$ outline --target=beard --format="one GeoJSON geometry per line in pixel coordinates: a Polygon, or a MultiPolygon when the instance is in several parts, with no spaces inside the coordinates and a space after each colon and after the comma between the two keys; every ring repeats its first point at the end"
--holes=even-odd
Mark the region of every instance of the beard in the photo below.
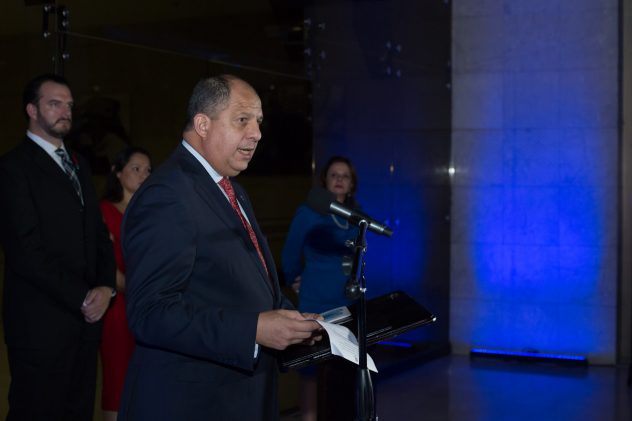
{"type": "Polygon", "coordinates": [[[47,123],[49,122],[45,122],[41,126],[44,131],[49,135],[55,138],[63,139],[69,132],[71,128],[71,120],[65,119],[61,119],[52,124],[47,123]],[[58,123],[62,122],[64,121],[68,121],[68,125],[65,126],[58,123]]]}
{"type": "Polygon", "coordinates": [[[38,111],[38,121],[41,128],[46,134],[50,136],[55,138],[62,139],[68,134],[72,126],[72,120],[63,118],[52,122],[47,121],[45,117],[38,111]],[[67,121],[66,125],[62,124],[67,121]]]}

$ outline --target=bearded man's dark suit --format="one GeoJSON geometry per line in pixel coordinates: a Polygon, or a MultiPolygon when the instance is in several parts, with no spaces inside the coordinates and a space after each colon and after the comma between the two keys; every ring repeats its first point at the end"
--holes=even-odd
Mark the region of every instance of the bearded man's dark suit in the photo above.
{"type": "Polygon", "coordinates": [[[5,271],[3,305],[4,328],[12,379],[9,397],[10,408],[9,419],[86,420],[91,418],[96,378],[96,361],[102,323],[87,324],[81,311],[82,304],[89,290],[98,286],[115,287],[115,266],[111,242],[100,213],[87,162],[80,156],[69,152],[76,165],[85,205],[80,200],[69,178],[51,156],[32,140],[27,137],[23,142],[0,159],[0,236],[5,255],[5,271]],[[37,395],[46,402],[41,409],[28,407],[29,395],[37,395]],[[36,385],[22,380],[34,374],[29,368],[31,364],[42,364],[35,371],[36,385]]]}
{"type": "Polygon", "coordinates": [[[169,159],[143,184],[130,203],[123,225],[123,244],[127,273],[127,310],[130,327],[137,340],[137,346],[128,371],[118,420],[180,419],[185,420],[273,420],[278,418],[277,387],[277,368],[273,351],[260,346],[256,359],[254,355],[258,314],[268,310],[293,307],[280,291],[273,258],[258,226],[250,203],[243,189],[233,182],[237,197],[257,236],[270,276],[266,272],[250,239],[239,218],[218,186],[202,165],[184,146],[180,145],[169,159]]]}

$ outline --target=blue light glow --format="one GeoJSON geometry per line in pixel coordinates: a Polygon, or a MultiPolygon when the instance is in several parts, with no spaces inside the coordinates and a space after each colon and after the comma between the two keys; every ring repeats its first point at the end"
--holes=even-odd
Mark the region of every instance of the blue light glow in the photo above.
{"type": "Polygon", "coordinates": [[[380,345],[394,347],[401,348],[405,348],[409,349],[413,347],[413,345],[409,343],[405,342],[391,341],[382,341],[377,344],[380,345]]]}
{"type": "Polygon", "coordinates": [[[494,350],[478,348],[473,348],[470,354],[479,354],[493,356],[500,356],[524,358],[537,359],[562,360],[582,362],[587,362],[586,357],[582,356],[556,354],[546,353],[526,352],[512,351],[494,350]]]}

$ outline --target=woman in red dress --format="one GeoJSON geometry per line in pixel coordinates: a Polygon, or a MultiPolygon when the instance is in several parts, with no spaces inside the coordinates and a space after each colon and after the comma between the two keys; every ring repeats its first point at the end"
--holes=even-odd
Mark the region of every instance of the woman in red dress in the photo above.
{"type": "Polygon", "coordinates": [[[103,199],[100,203],[101,211],[113,242],[117,268],[116,280],[117,294],[111,306],[105,314],[104,318],[101,347],[102,370],[103,374],[102,403],[103,421],[116,421],[127,367],[135,345],[134,340],[128,328],[125,310],[125,266],[122,255],[120,239],[120,229],[124,212],[132,196],[151,172],[151,162],[148,153],[140,148],[130,147],[120,152],[114,159],[111,170],[106,183],[106,191],[103,199]]]}

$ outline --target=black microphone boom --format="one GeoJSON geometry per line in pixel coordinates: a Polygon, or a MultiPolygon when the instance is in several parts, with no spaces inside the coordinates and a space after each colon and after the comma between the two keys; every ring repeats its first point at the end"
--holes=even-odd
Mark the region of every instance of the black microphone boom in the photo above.
{"type": "Polygon", "coordinates": [[[322,188],[313,188],[310,192],[307,199],[307,203],[309,207],[322,214],[332,213],[344,218],[354,225],[359,225],[360,221],[364,220],[369,224],[367,229],[378,234],[384,235],[389,237],[393,235],[393,230],[389,227],[381,223],[374,220],[367,215],[357,210],[350,209],[344,206],[335,200],[334,194],[322,188]]]}

